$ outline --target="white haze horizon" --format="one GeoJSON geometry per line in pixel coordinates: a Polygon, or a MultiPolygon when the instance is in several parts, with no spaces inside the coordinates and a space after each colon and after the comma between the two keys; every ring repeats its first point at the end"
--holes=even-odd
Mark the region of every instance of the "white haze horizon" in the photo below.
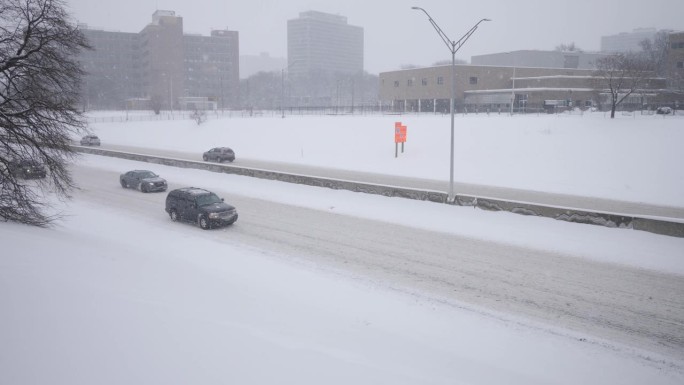
{"type": "Polygon", "coordinates": [[[470,62],[471,56],[519,50],[553,50],[561,44],[575,43],[577,47],[590,52],[599,51],[601,36],[608,36],[643,28],[680,30],[684,29],[680,15],[684,13],[684,2],[676,0],[654,0],[647,4],[634,0],[623,1],[613,0],[599,2],[582,0],[550,6],[545,2],[534,0],[511,2],[499,0],[486,0],[469,3],[466,7],[462,3],[437,0],[360,1],[302,0],[285,1],[267,0],[255,2],[228,2],[220,0],[199,0],[191,2],[176,0],[122,0],[116,1],[68,0],[67,4],[75,21],[111,31],[138,32],[148,24],[155,10],[172,10],[182,17],[186,33],[208,35],[212,29],[230,29],[240,33],[240,55],[257,55],[265,51],[275,58],[287,58],[287,20],[297,18],[300,12],[312,10],[346,16],[349,24],[364,28],[364,69],[371,74],[395,70],[407,65],[430,66],[437,62],[451,59],[451,55],[424,14],[411,9],[414,5],[426,9],[451,40],[458,40],[480,19],[487,18],[493,20],[482,25],[457,54],[457,58],[470,62]]]}

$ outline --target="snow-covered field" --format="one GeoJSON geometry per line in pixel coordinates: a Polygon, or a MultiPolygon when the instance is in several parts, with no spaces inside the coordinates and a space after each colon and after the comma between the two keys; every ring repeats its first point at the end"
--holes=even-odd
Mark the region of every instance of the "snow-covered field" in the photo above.
{"type": "MultiPolygon", "coordinates": [[[[301,260],[295,256],[236,242],[232,236],[240,227],[204,232],[193,226],[171,223],[163,212],[163,194],[142,194],[117,187],[116,173],[135,168],[152,168],[175,185],[197,185],[228,190],[234,195],[453,234],[565,254],[573,258],[621,264],[684,276],[684,240],[635,231],[611,229],[399,199],[379,197],[84,155],[77,166],[112,174],[111,186],[81,181],[86,187],[64,209],[67,216],[54,229],[37,229],[0,222],[0,308],[0,384],[204,383],[395,384],[678,384],[684,381],[682,366],[672,366],[669,358],[545,324],[406,294],[382,283],[301,260]]],[[[520,117],[486,116],[457,118],[458,137],[466,139],[457,143],[457,179],[478,183],[683,206],[684,176],[679,169],[684,157],[676,145],[683,143],[682,118],[641,117],[606,120],[602,115],[520,117]]],[[[92,125],[103,142],[201,152],[212,146],[233,146],[238,156],[442,179],[448,177],[448,117],[406,116],[402,117],[323,117],[213,120],[199,127],[190,121],[175,121],[92,125]],[[392,136],[395,119],[409,126],[407,151],[395,160],[392,136]]]]}
{"type": "MultiPolygon", "coordinates": [[[[582,115],[509,116],[504,114],[457,116],[455,123],[454,180],[458,182],[639,202],[668,206],[684,207],[684,153],[681,149],[684,138],[684,116],[640,115],[628,116],[618,115],[616,119],[608,119],[604,113],[589,113],[582,115]]],[[[153,122],[101,123],[91,124],[92,130],[101,137],[103,144],[116,144],[194,152],[199,155],[211,147],[228,146],[235,150],[238,158],[258,159],[449,181],[450,124],[448,115],[352,116],[322,116],[214,119],[199,126],[192,120],[169,120],[153,122]],[[404,153],[395,159],[394,124],[398,120],[408,127],[408,137],[404,153]]]]}

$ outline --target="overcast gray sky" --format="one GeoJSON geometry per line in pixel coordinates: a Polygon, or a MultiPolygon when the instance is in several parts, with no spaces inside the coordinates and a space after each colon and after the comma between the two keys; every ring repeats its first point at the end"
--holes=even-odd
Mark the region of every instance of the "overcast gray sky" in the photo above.
{"type": "Polygon", "coordinates": [[[599,50],[601,36],[631,31],[636,28],[650,28],[684,30],[684,0],[576,0],[568,1],[546,0],[478,0],[470,1],[448,0],[252,0],[240,1],[218,0],[66,0],[76,21],[113,31],[138,32],[151,21],[151,15],[156,9],[172,10],[183,18],[185,32],[208,35],[211,29],[227,29],[240,31],[240,55],[268,52],[273,57],[287,57],[286,20],[296,18],[301,11],[314,10],[347,16],[349,24],[364,28],[365,51],[364,66],[369,73],[376,73],[396,69],[409,64],[425,66],[440,60],[450,59],[451,55],[423,13],[411,10],[411,6],[419,6],[427,10],[451,40],[457,40],[483,17],[494,20],[483,24],[457,54],[457,58],[468,60],[474,55],[525,49],[551,50],[561,43],[573,43],[587,51],[599,50]]]}

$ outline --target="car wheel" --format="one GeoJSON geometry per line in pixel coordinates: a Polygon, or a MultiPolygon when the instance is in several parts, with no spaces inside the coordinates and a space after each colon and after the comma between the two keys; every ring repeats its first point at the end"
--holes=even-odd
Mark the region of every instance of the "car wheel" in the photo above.
{"type": "Polygon", "coordinates": [[[209,222],[206,216],[203,215],[199,217],[199,224],[200,228],[204,230],[208,230],[210,227],[209,222]]]}
{"type": "Polygon", "coordinates": [[[204,155],[203,158],[203,159],[205,162],[208,161],[208,156],[204,155]]]}
{"type": "Polygon", "coordinates": [[[141,190],[143,193],[147,193],[149,192],[149,188],[145,185],[144,186],[141,182],[141,190]]]}
{"type": "Polygon", "coordinates": [[[177,211],[175,209],[171,209],[169,213],[170,217],[173,222],[177,222],[179,219],[177,211]]]}
{"type": "Polygon", "coordinates": [[[127,186],[128,188],[127,183],[123,180],[120,181],[122,187],[125,188],[127,188],[127,186]]]}

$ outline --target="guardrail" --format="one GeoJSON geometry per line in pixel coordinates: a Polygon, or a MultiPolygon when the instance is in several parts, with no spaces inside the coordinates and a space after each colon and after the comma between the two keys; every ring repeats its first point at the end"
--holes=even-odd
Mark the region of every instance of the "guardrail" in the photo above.
{"type": "Polygon", "coordinates": [[[76,151],[84,153],[114,157],[163,165],[239,175],[298,184],[379,195],[390,197],[396,197],[465,206],[471,206],[490,211],[505,211],[518,214],[544,217],[571,222],[598,225],[614,228],[632,229],[670,236],[684,238],[684,223],[658,218],[637,217],[631,215],[588,211],[572,208],[555,207],[527,202],[508,201],[493,198],[456,194],[454,202],[447,202],[447,192],[416,189],[318,177],[261,169],[241,167],[232,165],[162,157],[158,156],[123,152],[91,147],[73,146],[76,151]]]}

